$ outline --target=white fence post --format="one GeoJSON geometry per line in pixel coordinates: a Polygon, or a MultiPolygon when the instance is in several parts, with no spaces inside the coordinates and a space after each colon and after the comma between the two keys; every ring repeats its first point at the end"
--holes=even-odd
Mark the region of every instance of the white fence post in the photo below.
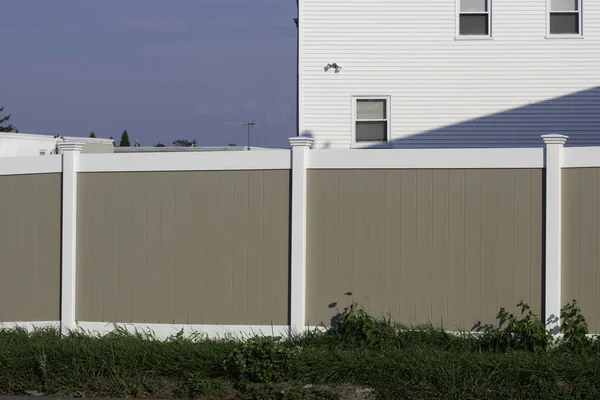
{"type": "Polygon", "coordinates": [[[85,144],[80,142],[61,142],[57,144],[62,157],[62,237],[61,260],[61,332],[66,333],[76,327],[75,311],[76,305],[76,237],[77,173],[79,156],[85,144]]]}
{"type": "MultiPolygon", "coordinates": [[[[546,219],[545,278],[545,319],[547,323],[560,317],[560,311],[562,306],[561,279],[562,231],[561,233],[562,175],[563,148],[569,136],[553,134],[542,136],[546,146],[545,158],[546,178],[546,219]]],[[[556,330],[557,323],[551,325],[556,330]]]]}
{"type": "Polygon", "coordinates": [[[292,164],[291,217],[291,270],[290,327],[292,332],[301,332],[305,330],[306,312],[306,250],[307,220],[307,173],[310,147],[315,139],[305,137],[295,137],[289,139],[292,149],[292,164]]]}

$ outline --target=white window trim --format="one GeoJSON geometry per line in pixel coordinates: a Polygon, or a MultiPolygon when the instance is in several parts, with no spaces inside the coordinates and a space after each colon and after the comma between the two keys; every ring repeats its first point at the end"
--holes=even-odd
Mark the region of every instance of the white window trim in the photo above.
{"type": "Polygon", "coordinates": [[[579,31],[579,34],[552,34],[550,24],[551,26],[550,17],[552,12],[551,4],[551,0],[546,0],[546,6],[547,8],[546,13],[546,39],[580,39],[584,38],[583,33],[583,0],[578,0],[579,31]]]}
{"type": "Polygon", "coordinates": [[[489,40],[493,38],[492,13],[492,0],[487,0],[488,28],[488,35],[460,35],[460,18],[461,14],[475,14],[479,15],[483,13],[475,12],[469,12],[461,13],[461,0],[456,0],[455,32],[455,40],[489,40]]]}
{"type": "MultiPolygon", "coordinates": [[[[367,95],[361,95],[359,96],[352,96],[352,114],[351,118],[352,130],[352,146],[353,148],[391,147],[391,96],[387,95],[388,96],[375,95],[371,96],[367,95]],[[372,141],[372,142],[367,141],[357,142],[356,140],[357,104],[357,100],[386,100],[387,137],[385,142],[372,141]]],[[[363,121],[371,121],[369,120],[360,120],[363,121]]],[[[372,120],[375,121],[382,121],[380,120],[372,120]]]]}

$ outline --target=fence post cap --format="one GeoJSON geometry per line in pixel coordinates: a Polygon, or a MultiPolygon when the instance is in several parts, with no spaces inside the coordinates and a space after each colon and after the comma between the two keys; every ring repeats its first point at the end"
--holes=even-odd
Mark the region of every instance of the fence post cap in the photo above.
{"type": "Polygon", "coordinates": [[[541,136],[545,143],[546,144],[560,144],[564,145],[569,137],[565,135],[557,134],[550,134],[546,135],[541,136]]]}
{"type": "Polygon", "coordinates": [[[60,153],[71,152],[81,152],[85,146],[85,142],[75,141],[63,141],[57,143],[57,146],[60,152],[60,153]]]}
{"type": "Polygon", "coordinates": [[[289,143],[290,143],[292,147],[311,147],[314,142],[314,139],[310,137],[306,137],[300,136],[299,137],[295,137],[289,138],[289,143]]]}

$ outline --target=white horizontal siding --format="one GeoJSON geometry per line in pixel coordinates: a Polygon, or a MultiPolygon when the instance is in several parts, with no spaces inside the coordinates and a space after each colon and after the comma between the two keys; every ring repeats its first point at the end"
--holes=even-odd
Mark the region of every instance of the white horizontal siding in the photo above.
{"type": "Polygon", "coordinates": [[[600,144],[600,0],[584,0],[584,39],[546,39],[546,0],[492,0],[493,40],[455,40],[456,0],[300,0],[300,131],[316,139],[316,147],[346,148],[351,146],[352,95],[391,96],[391,136],[396,147],[542,146],[540,134],[563,133],[571,136],[569,144],[600,144]],[[324,66],[334,62],[344,67],[340,73],[324,72],[324,66]]]}

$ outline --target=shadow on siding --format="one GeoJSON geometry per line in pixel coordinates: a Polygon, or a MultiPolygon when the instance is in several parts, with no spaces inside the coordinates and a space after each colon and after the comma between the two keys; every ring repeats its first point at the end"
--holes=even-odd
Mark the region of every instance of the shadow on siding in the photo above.
{"type": "MultiPolygon", "coordinates": [[[[540,136],[546,134],[562,134],[570,136],[566,146],[600,146],[600,86],[567,95],[470,120],[403,138],[399,138],[392,141],[394,148],[491,148],[542,147],[540,136]]],[[[401,125],[402,120],[395,120],[392,124],[401,125]]]]}

